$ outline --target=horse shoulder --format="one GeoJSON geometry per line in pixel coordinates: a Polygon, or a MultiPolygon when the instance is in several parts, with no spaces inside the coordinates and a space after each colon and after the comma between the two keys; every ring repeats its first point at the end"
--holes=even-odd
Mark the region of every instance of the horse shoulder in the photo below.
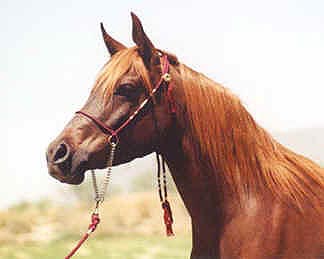
{"type": "Polygon", "coordinates": [[[238,211],[224,227],[224,229],[220,244],[220,250],[221,258],[247,258],[251,259],[258,258],[310,258],[322,258],[324,255],[324,226],[323,222],[324,216],[323,210],[319,213],[310,208],[306,208],[303,213],[278,201],[269,200],[265,201],[259,201],[253,198],[248,200],[245,205],[238,211]]]}

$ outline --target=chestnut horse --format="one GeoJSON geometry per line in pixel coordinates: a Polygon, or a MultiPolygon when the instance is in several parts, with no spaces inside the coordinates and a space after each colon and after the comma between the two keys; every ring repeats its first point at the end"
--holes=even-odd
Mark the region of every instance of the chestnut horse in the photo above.
{"type": "MultiPolygon", "coordinates": [[[[122,125],[148,95],[161,77],[160,55],[166,55],[170,65],[169,72],[171,76],[172,88],[162,87],[132,121],[118,133],[119,141],[115,154],[114,165],[122,164],[156,151],[163,155],[192,221],[192,246],[191,259],[276,258],[324,258],[324,170],[312,161],[291,151],[277,142],[261,127],[256,123],[237,97],[227,89],[181,63],[175,56],[155,48],[145,32],[139,19],[132,13],[134,47],[128,48],[114,39],[102,28],[105,43],[111,56],[98,75],[88,100],[81,110],[114,129],[122,125]],[[170,112],[170,102],[174,107],[176,111],[170,112]],[[159,134],[155,134],[158,127],[159,134]]],[[[108,143],[109,134],[105,134],[93,120],[81,114],[76,114],[56,139],[48,146],[47,157],[49,173],[62,182],[73,184],[81,184],[86,170],[98,168],[105,168],[110,147],[108,143]]]]}

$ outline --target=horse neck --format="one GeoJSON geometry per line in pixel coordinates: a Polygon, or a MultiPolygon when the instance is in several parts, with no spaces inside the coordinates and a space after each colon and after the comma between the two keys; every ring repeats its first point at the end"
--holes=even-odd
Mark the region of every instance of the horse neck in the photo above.
{"type": "Polygon", "coordinates": [[[214,225],[219,231],[221,226],[230,214],[229,203],[232,207],[235,199],[231,194],[227,192],[222,179],[221,174],[215,174],[215,169],[211,168],[208,158],[201,157],[198,164],[197,159],[191,151],[193,148],[190,142],[186,136],[182,136],[181,138],[174,137],[165,142],[171,144],[165,146],[162,151],[178,190],[191,217],[193,224],[202,228],[205,226],[211,230],[212,230],[214,225]]]}
{"type": "Polygon", "coordinates": [[[235,212],[237,203],[233,196],[229,195],[225,187],[222,183],[221,177],[217,177],[215,170],[210,167],[208,158],[201,158],[198,164],[196,159],[190,150],[193,148],[188,139],[184,137],[176,139],[174,138],[164,142],[169,144],[169,148],[165,148],[162,152],[165,158],[179,193],[190,215],[192,224],[192,257],[196,254],[199,255],[208,255],[212,258],[218,258],[219,252],[219,245],[221,241],[222,232],[226,224],[235,212]]]}
{"type": "Polygon", "coordinates": [[[278,199],[288,203],[301,210],[311,202],[313,206],[318,207],[318,201],[322,199],[320,194],[312,190],[323,190],[324,182],[323,169],[311,161],[289,150],[278,143],[261,127],[254,121],[252,117],[236,97],[227,90],[201,75],[184,68],[181,75],[185,78],[180,82],[176,81],[177,86],[173,93],[178,101],[176,125],[171,131],[170,138],[164,141],[164,154],[178,189],[193,220],[208,222],[211,217],[214,224],[222,224],[218,216],[230,217],[232,212],[240,210],[253,199],[262,203],[268,200],[271,204],[278,199]],[[210,121],[216,117],[218,121],[210,121]],[[209,99],[204,102],[205,98],[209,99]]]}
{"type": "MultiPolygon", "coordinates": [[[[230,215],[236,206],[238,198],[234,196],[232,190],[226,186],[225,174],[222,167],[215,166],[212,162],[213,158],[207,155],[201,155],[207,153],[202,151],[198,139],[194,137],[193,129],[189,127],[190,121],[189,115],[184,111],[186,106],[185,91],[190,91],[190,89],[184,90],[184,81],[177,74],[173,74],[172,77],[178,87],[174,87],[173,94],[176,98],[177,102],[177,111],[175,124],[170,131],[167,138],[163,140],[163,147],[161,147],[161,152],[165,158],[178,190],[182,198],[195,225],[217,225],[218,227],[223,224],[230,215]]],[[[196,82],[195,77],[203,75],[197,74],[186,67],[182,65],[181,70],[184,78],[191,78],[191,84],[194,88],[202,86],[198,84],[195,87],[196,82]]],[[[223,88],[218,85],[216,88],[223,92],[223,88]]],[[[215,84],[209,80],[205,80],[209,84],[215,84]]]]}

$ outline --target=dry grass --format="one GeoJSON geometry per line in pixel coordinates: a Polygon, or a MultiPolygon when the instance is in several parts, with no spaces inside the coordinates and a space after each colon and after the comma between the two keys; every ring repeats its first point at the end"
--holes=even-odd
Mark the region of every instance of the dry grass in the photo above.
{"type": "MultiPolygon", "coordinates": [[[[85,231],[90,221],[90,216],[93,205],[82,203],[71,205],[59,205],[48,202],[41,202],[36,204],[23,203],[6,211],[0,212],[0,244],[9,243],[48,242],[70,236],[78,236],[85,231]]],[[[156,193],[148,192],[117,196],[107,199],[103,205],[100,212],[102,220],[95,234],[104,236],[127,235],[131,234],[152,236],[153,235],[164,235],[164,227],[162,215],[162,210],[156,193]]],[[[190,220],[180,198],[175,195],[171,195],[170,199],[175,219],[174,229],[176,234],[184,235],[190,233],[190,220]]]]}

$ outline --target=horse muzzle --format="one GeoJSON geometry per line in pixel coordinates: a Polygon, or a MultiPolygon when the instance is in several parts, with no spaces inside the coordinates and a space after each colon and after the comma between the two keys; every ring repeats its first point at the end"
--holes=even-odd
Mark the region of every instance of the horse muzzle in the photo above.
{"type": "Polygon", "coordinates": [[[50,175],[61,182],[71,184],[80,184],[84,179],[84,174],[87,169],[86,167],[88,156],[85,152],[73,152],[73,151],[69,144],[65,142],[61,142],[61,143],[57,145],[53,143],[50,145],[46,153],[46,157],[47,161],[48,171],[50,175]]]}

